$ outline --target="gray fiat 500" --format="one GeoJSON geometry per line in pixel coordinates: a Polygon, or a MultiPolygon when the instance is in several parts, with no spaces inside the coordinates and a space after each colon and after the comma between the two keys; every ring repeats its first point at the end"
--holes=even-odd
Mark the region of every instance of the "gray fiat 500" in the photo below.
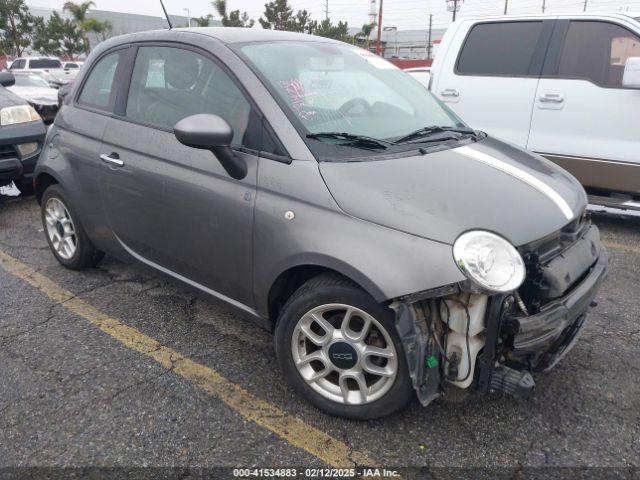
{"type": "Polygon", "coordinates": [[[415,393],[424,406],[453,387],[479,391],[500,390],[516,395],[529,395],[535,384],[531,373],[549,370],[570,350],[584,325],[586,315],[607,272],[608,256],[601,246],[598,230],[585,216],[586,195],[579,182],[551,162],[469,128],[416,81],[374,54],[347,44],[308,35],[252,29],[210,28],[139,33],[107,40],[92,53],[51,128],[36,171],[36,189],[47,240],[56,259],[68,269],[94,267],[106,253],[135,260],[227,304],[275,332],[275,348],[282,373],[298,393],[323,410],[341,416],[364,419],[386,415],[406,404],[415,393]]]}

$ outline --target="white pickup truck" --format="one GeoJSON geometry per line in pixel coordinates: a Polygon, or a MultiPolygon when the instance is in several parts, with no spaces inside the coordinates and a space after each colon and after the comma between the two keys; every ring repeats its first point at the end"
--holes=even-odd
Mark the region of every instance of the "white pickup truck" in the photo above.
{"type": "Polygon", "coordinates": [[[604,14],[508,16],[459,20],[451,25],[444,36],[432,68],[431,91],[471,126],[507,141],[538,153],[564,167],[582,182],[595,203],[640,210],[640,15],[621,14],[604,14]]]}
{"type": "Polygon", "coordinates": [[[52,57],[22,57],[14,60],[8,70],[15,72],[27,71],[40,73],[52,88],[59,88],[73,81],[77,75],[79,69],[71,69],[63,68],[62,62],[58,58],[52,57]]]}

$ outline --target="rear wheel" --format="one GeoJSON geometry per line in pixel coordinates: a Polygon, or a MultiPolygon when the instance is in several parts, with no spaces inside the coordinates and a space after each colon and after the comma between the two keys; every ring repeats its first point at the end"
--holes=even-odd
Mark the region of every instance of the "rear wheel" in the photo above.
{"type": "Polygon", "coordinates": [[[48,187],[44,192],[41,203],[41,216],[47,241],[54,256],[62,265],[70,269],[79,270],[97,265],[103,257],[104,253],[96,249],[89,239],[73,210],[68,203],[62,188],[58,184],[48,187]]]}
{"type": "Polygon", "coordinates": [[[378,303],[356,285],[344,278],[336,275],[321,275],[305,283],[289,300],[283,309],[276,330],[276,350],[281,368],[297,392],[318,407],[334,415],[358,419],[370,419],[387,415],[405,405],[412,398],[412,387],[402,347],[395,329],[393,312],[387,307],[378,303]]]}

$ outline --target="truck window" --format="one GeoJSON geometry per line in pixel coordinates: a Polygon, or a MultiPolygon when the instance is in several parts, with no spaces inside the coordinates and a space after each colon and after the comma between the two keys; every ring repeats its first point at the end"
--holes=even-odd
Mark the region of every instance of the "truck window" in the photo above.
{"type": "Polygon", "coordinates": [[[473,27],[467,37],[457,62],[456,73],[464,75],[519,76],[529,76],[529,70],[543,25],[542,21],[519,21],[517,22],[499,22],[478,24],[473,27]]]}
{"type": "Polygon", "coordinates": [[[592,21],[572,21],[569,26],[559,63],[557,76],[561,78],[589,80],[598,85],[608,87],[621,87],[625,64],[629,57],[640,57],[640,38],[624,28],[608,22],[592,21]]]}
{"type": "Polygon", "coordinates": [[[29,68],[34,69],[55,69],[62,68],[62,64],[59,60],[53,59],[42,58],[40,59],[30,59],[29,64],[29,68]]]}

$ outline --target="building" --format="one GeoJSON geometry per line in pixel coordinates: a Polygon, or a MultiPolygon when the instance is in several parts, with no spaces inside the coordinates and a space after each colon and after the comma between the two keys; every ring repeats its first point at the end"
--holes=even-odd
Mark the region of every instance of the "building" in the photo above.
{"type": "MultiPolygon", "coordinates": [[[[165,18],[161,16],[162,12],[159,5],[159,16],[144,15],[100,10],[90,10],[87,16],[102,21],[107,21],[111,24],[112,28],[108,36],[114,36],[141,31],[152,30],[167,28],[168,24],[165,18]]],[[[45,8],[28,6],[30,11],[35,16],[39,16],[48,19],[52,14],[54,10],[45,8]]],[[[177,15],[169,15],[174,27],[186,27],[189,21],[189,17],[177,15]]],[[[94,35],[90,35],[90,41],[92,48],[103,39],[94,35]]],[[[66,12],[58,10],[59,14],[64,18],[70,18],[70,15],[66,12]]],[[[221,22],[217,20],[213,20],[210,26],[221,26],[221,22]]]]}

